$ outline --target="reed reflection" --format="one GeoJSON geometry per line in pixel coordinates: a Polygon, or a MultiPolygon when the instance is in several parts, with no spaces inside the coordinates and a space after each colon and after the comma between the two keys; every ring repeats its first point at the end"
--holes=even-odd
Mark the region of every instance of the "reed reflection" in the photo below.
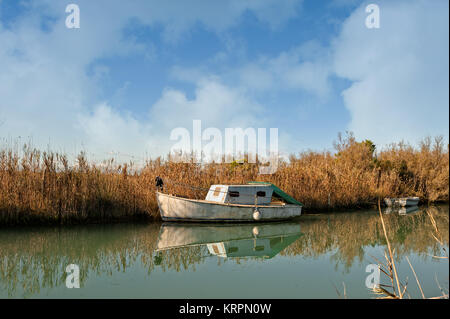
{"type": "MultiPolygon", "coordinates": [[[[333,262],[338,266],[348,269],[357,261],[362,262],[371,258],[366,252],[368,247],[383,246],[385,241],[377,211],[304,215],[297,222],[270,224],[220,225],[136,224],[100,225],[61,227],[0,229],[0,297],[31,297],[43,290],[65,285],[65,267],[72,262],[80,266],[80,282],[82,287],[87,280],[102,276],[110,276],[116,272],[128,272],[132,266],[143,267],[150,278],[155,271],[196,271],[199,265],[209,258],[216,259],[219,266],[225,262],[244,263],[249,260],[265,263],[271,259],[286,256],[300,256],[304,258],[323,258],[325,262],[333,262]]],[[[398,259],[413,253],[428,259],[430,255],[440,255],[442,247],[434,237],[434,227],[428,214],[432,215],[442,238],[442,243],[448,247],[449,233],[449,220],[448,206],[438,206],[411,212],[391,212],[384,215],[391,243],[398,259]]]]}

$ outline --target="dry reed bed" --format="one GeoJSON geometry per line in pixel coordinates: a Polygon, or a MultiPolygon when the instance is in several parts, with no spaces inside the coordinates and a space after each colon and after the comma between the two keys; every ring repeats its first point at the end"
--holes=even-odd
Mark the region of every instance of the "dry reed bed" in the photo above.
{"type": "Polygon", "coordinates": [[[26,146],[19,152],[7,147],[0,148],[0,224],[62,223],[107,221],[137,218],[159,218],[155,194],[154,178],[160,175],[166,182],[166,190],[173,193],[194,198],[204,198],[206,192],[178,185],[183,184],[206,188],[215,183],[244,183],[251,180],[268,181],[277,185],[305,205],[305,211],[365,207],[376,204],[377,197],[394,196],[419,196],[425,203],[449,201],[449,145],[445,146],[441,137],[424,139],[418,148],[402,143],[393,144],[386,149],[376,152],[375,147],[369,140],[359,142],[350,134],[343,138],[340,136],[335,144],[336,152],[305,152],[290,156],[289,161],[280,161],[277,173],[270,175],[258,175],[259,164],[216,163],[202,164],[177,162],[159,158],[147,161],[144,168],[137,170],[133,169],[133,163],[117,164],[112,160],[105,161],[100,165],[89,163],[85,154],[81,153],[72,165],[64,154],[45,152],[26,146]]]}

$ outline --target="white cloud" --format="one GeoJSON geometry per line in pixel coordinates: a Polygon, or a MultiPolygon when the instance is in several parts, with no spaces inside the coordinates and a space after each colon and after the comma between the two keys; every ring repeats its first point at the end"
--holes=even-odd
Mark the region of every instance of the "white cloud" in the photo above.
{"type": "MultiPolygon", "coordinates": [[[[132,17],[137,18],[141,23],[155,27],[162,27],[165,39],[173,43],[189,33],[192,28],[200,25],[209,30],[220,33],[238,24],[242,15],[250,11],[261,21],[274,28],[296,15],[300,0],[278,1],[274,0],[258,1],[173,1],[169,2],[157,1],[76,1],[80,8],[81,29],[69,30],[64,26],[66,2],[48,0],[21,3],[20,6],[28,6],[28,10],[6,26],[0,20],[0,135],[13,138],[20,136],[32,138],[36,146],[44,147],[49,143],[51,148],[78,150],[82,144],[84,148],[108,150],[112,147],[140,154],[145,153],[145,147],[155,147],[159,141],[150,137],[150,133],[165,131],[169,128],[171,110],[179,113],[171,116],[190,119],[189,115],[198,117],[207,116],[211,123],[218,123],[218,118],[227,119],[227,110],[233,110],[237,113],[252,108],[256,105],[244,97],[242,93],[215,82],[199,85],[195,100],[180,100],[177,109],[165,109],[165,102],[185,94],[174,90],[166,90],[155,107],[161,112],[151,111],[148,123],[106,104],[98,104],[97,96],[101,86],[100,82],[108,75],[108,68],[100,66],[95,68],[92,75],[87,74],[88,68],[100,58],[138,53],[151,58],[157,55],[154,45],[138,43],[132,38],[124,38],[124,29],[132,17]],[[45,16],[54,19],[46,30],[39,28],[45,16]],[[159,124],[165,123],[166,127],[158,129],[159,124]],[[270,11],[279,13],[271,16],[270,11]]],[[[253,116],[245,111],[243,116],[228,117],[234,123],[244,123],[253,116]]]]}
{"type": "Polygon", "coordinates": [[[78,124],[87,137],[87,145],[88,149],[103,157],[110,152],[116,152],[126,154],[144,155],[144,150],[149,150],[151,147],[151,135],[149,126],[140,122],[128,113],[122,114],[105,103],[96,106],[91,114],[80,114],[78,117],[78,124]]]}
{"type": "Polygon", "coordinates": [[[192,119],[199,119],[211,126],[219,128],[230,127],[244,127],[250,125],[255,125],[262,110],[261,106],[248,98],[242,90],[228,87],[213,79],[202,79],[197,84],[194,98],[190,101],[183,92],[172,89],[168,89],[163,92],[162,96],[151,109],[150,117],[160,126],[170,129],[180,126],[185,127],[192,127],[192,119]]]}
{"type": "Polygon", "coordinates": [[[171,42],[179,40],[180,36],[185,33],[193,25],[197,23],[214,32],[222,32],[238,24],[243,14],[247,12],[253,13],[261,22],[266,23],[274,30],[279,27],[288,20],[296,16],[298,8],[302,1],[300,0],[288,0],[284,1],[272,0],[259,1],[247,0],[215,1],[205,0],[183,1],[167,1],[163,2],[156,0],[154,1],[145,1],[145,10],[135,11],[138,18],[146,24],[160,24],[163,26],[165,39],[171,42]]]}
{"type": "MultiPolygon", "coordinates": [[[[310,41],[291,49],[280,53],[276,57],[262,56],[254,61],[246,63],[242,66],[222,71],[212,71],[207,66],[203,66],[196,68],[184,68],[177,66],[172,68],[171,75],[178,80],[192,83],[206,77],[213,77],[225,79],[229,82],[239,87],[243,90],[254,91],[257,93],[264,91],[269,91],[273,93],[278,93],[286,91],[295,91],[312,95],[320,100],[324,100],[328,98],[331,91],[331,85],[329,79],[332,70],[331,59],[327,48],[323,47],[316,41],[310,41]]],[[[215,67],[216,63],[212,61],[211,65],[215,67]]]]}
{"type": "Polygon", "coordinates": [[[0,135],[15,137],[19,136],[26,137],[30,136],[44,143],[50,142],[59,145],[63,144],[68,132],[72,133],[73,120],[76,115],[84,110],[84,103],[94,94],[93,83],[83,72],[76,59],[73,64],[53,51],[47,49],[47,42],[44,34],[27,25],[23,25],[16,32],[0,29],[0,118],[2,122],[0,129],[0,135]]]}
{"type": "Polygon", "coordinates": [[[111,152],[115,152],[124,155],[133,155],[144,156],[146,151],[153,156],[162,155],[167,155],[175,141],[170,141],[170,134],[173,129],[180,127],[186,128],[193,137],[193,120],[202,120],[202,131],[209,127],[221,128],[223,135],[225,127],[257,128],[265,121],[258,116],[261,112],[261,106],[249,99],[239,90],[230,88],[216,81],[209,79],[203,79],[197,85],[195,95],[192,99],[188,99],[183,91],[172,89],[166,89],[159,100],[151,107],[147,117],[138,120],[131,113],[123,113],[104,103],[97,105],[92,113],[78,115],[78,125],[87,137],[85,147],[90,150],[95,150],[95,154],[102,156],[111,152]]]}
{"type": "MultiPolygon", "coordinates": [[[[0,136],[31,136],[38,146],[65,147],[71,149],[83,144],[86,148],[108,152],[112,150],[141,155],[147,151],[151,154],[166,154],[172,142],[169,138],[170,130],[178,126],[191,128],[193,119],[201,119],[206,127],[270,127],[269,119],[265,118],[263,106],[257,103],[255,96],[268,91],[284,94],[285,90],[304,92],[325,100],[331,92],[330,76],[333,72],[338,76],[353,82],[343,93],[344,102],[352,117],[349,127],[359,138],[373,138],[378,144],[403,139],[413,142],[427,134],[448,134],[448,1],[380,1],[381,29],[366,29],[364,23],[366,14],[362,5],[345,22],[331,50],[314,40],[272,57],[266,56],[229,71],[210,76],[207,69],[194,69],[173,68],[172,76],[193,83],[196,89],[192,98],[181,90],[166,88],[157,102],[149,108],[148,117],[140,118],[108,103],[99,103],[97,97],[103,79],[108,76],[108,67],[97,66],[89,76],[86,71],[98,58],[136,53],[153,57],[159,54],[153,44],[138,43],[132,38],[124,39],[123,30],[131,17],[137,17],[141,23],[162,28],[166,41],[175,42],[189,35],[190,30],[199,26],[220,34],[233,52],[237,45],[223,32],[237,25],[244,14],[251,12],[261,21],[275,29],[295,15],[300,1],[250,1],[146,2],[78,1],[81,12],[81,29],[69,30],[64,27],[66,3],[50,0],[39,2],[30,2],[31,10],[6,28],[0,21],[0,136]],[[55,26],[43,32],[39,27],[43,13],[56,18],[55,26]]],[[[289,140],[289,136],[284,133],[282,139],[289,140]]],[[[120,99],[120,90],[114,98],[120,99]]]]}
{"type": "Polygon", "coordinates": [[[288,51],[280,53],[277,57],[272,58],[264,57],[260,58],[259,61],[251,63],[243,67],[239,72],[241,82],[240,84],[249,88],[259,90],[265,90],[270,89],[271,91],[284,90],[293,90],[308,93],[322,100],[327,98],[331,90],[329,80],[329,76],[331,71],[330,60],[326,49],[315,41],[311,41],[303,44],[288,51]]]}
{"type": "Polygon", "coordinates": [[[335,43],[335,53],[334,68],[337,75],[352,81],[351,86],[342,93],[345,105],[349,110],[352,118],[348,128],[354,132],[358,138],[370,138],[382,144],[403,139],[415,143],[426,135],[448,134],[449,99],[448,28],[448,1],[417,1],[379,1],[381,29],[366,29],[365,24],[365,4],[360,7],[345,21],[340,34],[335,43]]]}
{"type": "MultiPolygon", "coordinates": [[[[81,15],[81,26],[94,32],[102,32],[108,35],[108,29],[114,30],[121,29],[130,18],[137,18],[142,24],[162,27],[164,39],[170,42],[176,42],[189,33],[192,27],[199,25],[213,32],[222,32],[237,25],[243,15],[248,12],[254,14],[258,20],[275,30],[290,19],[296,16],[303,0],[287,0],[283,1],[273,0],[232,0],[228,1],[212,0],[193,0],[189,1],[179,0],[168,1],[152,0],[130,1],[126,2],[118,0],[99,0],[95,1],[85,0],[77,0],[81,15]]],[[[64,12],[66,3],[56,3],[52,0],[43,0],[31,6],[41,7],[44,2],[50,9],[53,14],[64,12]]]]}
{"type": "Polygon", "coordinates": [[[163,153],[167,153],[171,145],[175,143],[169,140],[170,132],[174,129],[180,127],[186,128],[190,132],[192,137],[193,131],[193,120],[201,120],[202,130],[210,127],[219,128],[224,135],[224,129],[228,127],[233,128],[239,127],[244,128],[250,127],[257,128],[265,124],[267,119],[262,118],[263,111],[262,106],[246,96],[245,92],[238,89],[228,87],[213,79],[202,79],[196,85],[195,95],[192,99],[188,99],[184,93],[178,90],[172,89],[166,89],[159,100],[152,107],[149,116],[153,128],[152,135],[158,137],[159,144],[165,146],[163,153]]]}

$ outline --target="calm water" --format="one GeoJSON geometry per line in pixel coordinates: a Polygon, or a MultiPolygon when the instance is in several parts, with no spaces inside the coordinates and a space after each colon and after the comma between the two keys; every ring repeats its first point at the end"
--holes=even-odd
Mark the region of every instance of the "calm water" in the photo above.
{"type": "MultiPolygon", "coordinates": [[[[224,225],[160,224],[132,224],[0,229],[0,298],[294,298],[339,298],[345,289],[348,298],[374,298],[373,294],[366,288],[366,266],[384,258],[385,242],[377,211],[359,211],[357,212],[314,215],[305,215],[294,222],[271,224],[224,225]],[[81,289],[66,289],[66,267],[69,263],[80,266],[81,289]]],[[[408,290],[413,299],[420,296],[413,274],[406,260],[408,256],[418,276],[426,297],[442,295],[436,280],[443,288],[448,289],[449,273],[448,259],[438,259],[431,256],[443,256],[448,252],[449,230],[449,206],[438,206],[414,211],[384,211],[384,216],[395,253],[399,275],[403,281],[408,281],[408,290]],[[437,235],[427,211],[434,217],[439,233],[437,235]],[[442,239],[443,246],[433,238],[433,234],[442,239]]],[[[389,283],[388,279],[381,274],[381,283],[389,283]]]]}

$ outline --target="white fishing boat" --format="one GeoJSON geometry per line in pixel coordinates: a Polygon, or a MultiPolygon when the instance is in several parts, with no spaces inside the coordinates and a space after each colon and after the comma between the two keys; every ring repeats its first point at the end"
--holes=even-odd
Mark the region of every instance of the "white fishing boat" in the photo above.
{"type": "MultiPolygon", "coordinates": [[[[182,221],[205,222],[243,222],[266,221],[276,221],[292,219],[301,215],[302,204],[285,193],[273,184],[267,183],[252,182],[245,185],[212,185],[209,190],[205,199],[201,200],[185,198],[157,191],[156,196],[161,217],[165,221],[182,221]]],[[[159,187],[162,187],[162,179],[160,183],[159,187]]]]}
{"type": "Polygon", "coordinates": [[[419,202],[420,198],[418,197],[406,197],[404,198],[385,198],[384,201],[387,206],[403,206],[401,207],[410,206],[417,206],[419,202]]]}

